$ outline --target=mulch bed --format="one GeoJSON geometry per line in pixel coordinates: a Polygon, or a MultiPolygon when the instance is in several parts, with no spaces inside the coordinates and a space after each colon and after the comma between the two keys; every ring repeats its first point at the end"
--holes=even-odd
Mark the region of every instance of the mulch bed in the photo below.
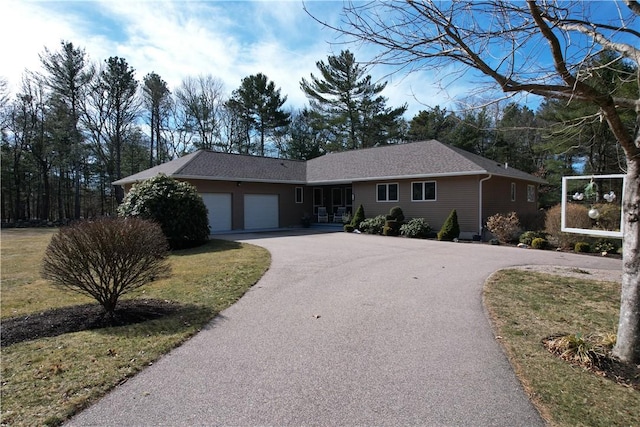
{"type": "Polygon", "coordinates": [[[169,301],[153,299],[141,299],[139,300],[124,300],[119,302],[113,318],[106,317],[102,307],[98,304],[88,304],[59,308],[17,317],[2,319],[1,324],[0,345],[3,347],[22,342],[45,337],[52,337],[73,332],[139,323],[164,317],[175,313],[183,307],[179,304],[169,301]]]}

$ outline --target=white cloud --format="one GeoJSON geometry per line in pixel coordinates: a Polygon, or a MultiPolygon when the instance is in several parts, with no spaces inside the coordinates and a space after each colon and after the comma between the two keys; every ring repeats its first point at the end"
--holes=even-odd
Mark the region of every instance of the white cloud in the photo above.
{"type": "MultiPolygon", "coordinates": [[[[60,40],[68,40],[85,49],[91,60],[98,62],[112,56],[122,56],[136,71],[137,78],[141,80],[147,73],[156,72],[175,89],[185,77],[210,74],[224,83],[227,94],[239,86],[243,77],[261,72],[274,82],[288,98],[288,106],[300,108],[308,103],[299,86],[300,79],[318,71],[315,63],[348,48],[353,51],[358,60],[365,61],[373,56],[372,48],[341,45],[334,32],[323,27],[304,11],[302,2],[294,1],[272,2],[176,1],[123,1],[103,0],[86,2],[1,0],[0,8],[4,23],[0,28],[0,38],[4,41],[0,49],[3,60],[0,75],[7,77],[16,91],[23,69],[40,70],[39,54],[46,45],[52,51],[58,51],[60,40]]],[[[454,103],[438,87],[433,76],[423,72],[406,75],[394,74],[387,76],[388,69],[376,67],[369,70],[373,77],[389,81],[383,95],[389,98],[388,106],[394,107],[409,103],[408,118],[413,117],[419,110],[437,105],[446,106],[454,103]]],[[[309,2],[308,6],[314,14],[335,23],[339,18],[341,2],[309,2]]],[[[457,96],[460,84],[448,89],[451,96],[457,96]]]]}

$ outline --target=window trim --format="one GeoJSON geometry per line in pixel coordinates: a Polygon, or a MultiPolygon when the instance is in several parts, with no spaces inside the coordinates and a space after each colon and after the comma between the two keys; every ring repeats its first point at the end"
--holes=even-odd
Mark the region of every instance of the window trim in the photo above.
{"type": "Polygon", "coordinates": [[[296,186],[294,192],[294,196],[295,202],[296,204],[300,204],[304,203],[304,187],[296,186]]]}
{"type": "Polygon", "coordinates": [[[515,182],[511,182],[511,202],[516,202],[516,184],[515,182]]]}
{"type": "Polygon", "coordinates": [[[429,181],[415,181],[411,182],[411,201],[414,202],[432,202],[437,201],[437,181],[433,180],[429,181]],[[426,199],[425,197],[426,193],[425,188],[425,184],[430,184],[433,183],[434,187],[434,198],[432,199],[426,199]],[[422,199],[415,199],[414,196],[413,188],[414,184],[422,184],[422,199]]]}
{"type": "Polygon", "coordinates": [[[400,197],[400,192],[399,183],[397,182],[393,182],[391,183],[380,183],[376,184],[376,202],[385,203],[389,202],[393,203],[397,203],[399,201],[400,197]],[[389,199],[389,187],[393,185],[397,186],[396,187],[396,199],[392,199],[394,200],[389,199]],[[379,197],[379,190],[380,186],[384,186],[385,188],[385,192],[386,200],[380,200],[379,197]]]}

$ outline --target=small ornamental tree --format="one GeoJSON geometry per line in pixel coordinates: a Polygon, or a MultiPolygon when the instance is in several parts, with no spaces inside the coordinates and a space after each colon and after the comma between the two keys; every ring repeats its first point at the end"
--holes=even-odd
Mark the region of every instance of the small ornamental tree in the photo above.
{"type": "Polygon", "coordinates": [[[208,241],[209,231],[207,209],[201,197],[194,186],[185,182],[178,181],[165,175],[161,174],[137,184],[127,193],[123,202],[118,208],[118,213],[125,217],[137,217],[153,220],[160,224],[169,244],[172,249],[178,249],[196,246],[208,241]]]}
{"type": "Polygon", "coordinates": [[[460,230],[458,222],[457,213],[455,209],[453,209],[450,214],[445,221],[437,235],[437,239],[441,241],[452,241],[458,238],[460,233],[460,230]]]}
{"type": "Polygon", "coordinates": [[[45,252],[42,270],[43,278],[50,280],[54,286],[65,288],[92,297],[102,305],[108,317],[113,318],[119,297],[169,273],[171,268],[167,262],[168,248],[166,240],[159,225],[150,221],[134,218],[107,218],[94,221],[79,222],[75,225],[61,229],[52,238],[45,252]]]}

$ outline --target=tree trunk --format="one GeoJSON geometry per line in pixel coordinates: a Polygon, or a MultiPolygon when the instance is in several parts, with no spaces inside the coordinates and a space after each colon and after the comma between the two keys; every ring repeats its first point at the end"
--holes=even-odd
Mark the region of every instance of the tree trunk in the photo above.
{"type": "Polygon", "coordinates": [[[613,351],[614,355],[625,362],[640,363],[640,222],[640,159],[628,159],[624,198],[623,203],[623,269],[620,313],[616,344],[613,351]]]}

